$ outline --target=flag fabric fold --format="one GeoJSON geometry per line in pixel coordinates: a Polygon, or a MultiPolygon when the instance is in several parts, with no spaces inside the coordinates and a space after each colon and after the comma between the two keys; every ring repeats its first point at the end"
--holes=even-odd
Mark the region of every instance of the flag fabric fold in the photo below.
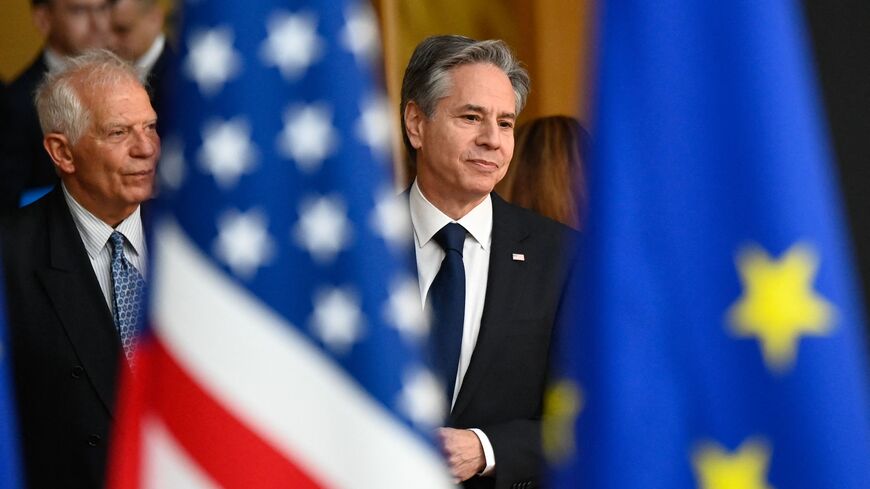
{"type": "Polygon", "coordinates": [[[449,476],[429,436],[442,423],[441,390],[420,354],[428,332],[408,258],[409,218],[391,188],[389,155],[394,119],[376,77],[380,47],[376,20],[370,6],[357,2],[212,1],[184,2],[177,71],[161,129],[162,155],[158,172],[160,189],[151,230],[150,328],[141,339],[135,372],[122,393],[122,420],[116,431],[110,487],[131,487],[447,487],[449,476]]]}
{"type": "Polygon", "coordinates": [[[590,212],[571,326],[560,331],[552,386],[548,394],[545,440],[550,459],[552,487],[617,488],[860,488],[870,480],[870,433],[862,316],[844,221],[798,2],[665,2],[608,1],[601,7],[593,158],[590,165],[590,212]]]}

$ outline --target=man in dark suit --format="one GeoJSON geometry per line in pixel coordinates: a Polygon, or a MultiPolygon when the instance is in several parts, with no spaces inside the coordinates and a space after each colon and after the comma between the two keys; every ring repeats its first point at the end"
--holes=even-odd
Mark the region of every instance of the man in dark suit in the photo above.
{"type": "Polygon", "coordinates": [[[0,211],[16,207],[23,192],[49,187],[58,181],[53,166],[42,146],[42,135],[33,102],[33,95],[37,86],[47,72],[61,68],[67,57],[80,54],[87,49],[106,47],[109,40],[109,0],[32,0],[32,11],[34,23],[45,38],[45,46],[31,65],[7,87],[0,114],[4,121],[5,130],[0,136],[4,140],[0,147],[5,152],[0,161],[0,196],[0,211]]]}
{"type": "Polygon", "coordinates": [[[39,117],[44,133],[44,144],[62,181],[45,197],[5,218],[0,225],[9,314],[11,353],[26,477],[29,487],[102,487],[118,372],[132,357],[147,253],[140,214],[140,203],[151,196],[160,143],[156,131],[156,117],[135,69],[104,49],[71,59],[63,70],[48,75],[36,94],[39,117]]]}
{"type": "Polygon", "coordinates": [[[164,101],[164,83],[173,53],[163,33],[165,14],[162,6],[155,0],[115,0],[112,6],[111,13],[112,50],[121,57],[133,63],[139,70],[148,87],[153,106],[157,112],[161,114],[161,105],[164,101]]]}
{"type": "Polygon", "coordinates": [[[406,146],[416,166],[417,177],[408,193],[421,295],[432,313],[433,366],[445,383],[445,395],[451,408],[444,428],[439,429],[439,438],[453,476],[470,488],[525,488],[537,486],[541,462],[540,417],[547,370],[550,339],[573,258],[571,248],[572,232],[565,226],[507,203],[491,191],[505,174],[512,155],[514,124],[529,91],[529,77],[502,41],[476,41],[458,36],[437,36],[426,39],[415,49],[405,73],[402,90],[403,131],[406,146]]]}

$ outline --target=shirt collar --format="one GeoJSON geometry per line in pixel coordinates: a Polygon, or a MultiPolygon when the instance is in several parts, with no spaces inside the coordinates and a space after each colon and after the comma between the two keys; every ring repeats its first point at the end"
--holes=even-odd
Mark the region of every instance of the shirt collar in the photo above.
{"type": "Polygon", "coordinates": [[[409,201],[412,224],[419,248],[425,246],[443,226],[451,222],[456,222],[460,223],[483,249],[487,249],[491,241],[492,225],[492,203],[490,195],[460,219],[455,221],[435,207],[421,192],[415,178],[409,194],[409,201]]]}
{"type": "Polygon", "coordinates": [[[64,56],[58,53],[47,45],[44,49],[43,57],[46,64],[50,73],[56,72],[62,69],[66,66],[67,62],[67,58],[64,56]]]}
{"type": "Polygon", "coordinates": [[[92,260],[99,254],[106,245],[113,231],[117,231],[123,234],[132,247],[137,256],[145,253],[145,243],[140,211],[141,206],[137,206],[135,210],[114,229],[85,208],[74,199],[63,184],[61,184],[64,196],[73,218],[75,224],[81,236],[87,253],[92,260]]]}
{"type": "Polygon", "coordinates": [[[161,33],[154,41],[149,49],[137,60],[135,64],[137,68],[143,75],[148,75],[162,52],[165,44],[165,35],[161,33]]]}
{"type": "Polygon", "coordinates": [[[117,231],[124,235],[132,247],[133,251],[136,255],[142,255],[145,251],[145,242],[143,228],[141,218],[141,206],[137,206],[133,213],[120,223],[115,229],[117,231]]]}

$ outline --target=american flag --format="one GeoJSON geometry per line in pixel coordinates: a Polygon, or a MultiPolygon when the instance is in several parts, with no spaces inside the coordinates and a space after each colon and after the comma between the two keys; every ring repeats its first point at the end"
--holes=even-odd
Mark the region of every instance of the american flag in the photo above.
{"type": "Polygon", "coordinates": [[[428,331],[415,275],[409,268],[410,236],[407,203],[397,200],[390,182],[389,152],[396,118],[373,74],[381,59],[376,17],[368,5],[348,1],[310,2],[277,1],[194,0],[184,2],[174,96],[161,123],[163,154],[159,169],[160,194],[152,230],[150,329],[143,336],[133,382],[122,387],[121,422],[116,430],[110,487],[285,487],[449,487],[449,477],[429,436],[443,417],[441,390],[421,356],[428,331]]]}

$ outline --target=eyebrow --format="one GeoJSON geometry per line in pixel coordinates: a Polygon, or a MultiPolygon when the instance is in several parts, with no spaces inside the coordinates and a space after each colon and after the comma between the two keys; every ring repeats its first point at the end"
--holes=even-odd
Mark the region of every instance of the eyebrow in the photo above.
{"type": "MultiPolygon", "coordinates": [[[[461,109],[465,111],[471,111],[481,113],[487,113],[488,111],[481,106],[476,105],[472,104],[465,104],[461,109]]],[[[516,114],[513,112],[506,112],[504,113],[500,113],[498,116],[499,119],[505,118],[512,119],[516,119],[516,114]]]]}
{"type": "MultiPolygon", "coordinates": [[[[132,127],[140,123],[134,121],[133,123],[121,121],[122,120],[109,120],[104,124],[100,126],[100,130],[109,130],[113,128],[121,127],[125,128],[132,127]]],[[[155,117],[150,119],[145,120],[142,124],[146,126],[152,124],[156,124],[158,119],[155,117]]]]}
{"type": "Polygon", "coordinates": [[[105,125],[135,125],[141,122],[142,123],[146,124],[157,121],[159,117],[155,116],[156,117],[147,118],[140,121],[132,121],[127,120],[127,121],[120,119],[110,119],[106,121],[105,125]]]}

